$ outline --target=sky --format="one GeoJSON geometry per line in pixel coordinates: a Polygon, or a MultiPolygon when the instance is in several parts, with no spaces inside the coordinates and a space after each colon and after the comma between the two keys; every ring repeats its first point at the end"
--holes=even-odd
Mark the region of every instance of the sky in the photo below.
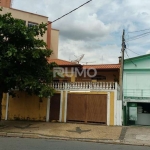
{"type": "MultiPolygon", "coordinates": [[[[84,53],[83,59],[79,62],[82,64],[113,64],[119,62],[118,57],[121,56],[121,50],[122,36],[123,28],[125,31],[125,36],[126,46],[125,55],[125,59],[138,56],[143,55],[150,53],[150,10],[149,8],[150,4],[150,0],[92,0],[92,1],[70,14],[57,21],[52,24],[52,28],[59,30],[59,48],[58,52],[59,54],[58,58],[63,60],[72,61],[78,58],[84,53]],[[140,37],[137,35],[141,35],[140,37]]],[[[46,16],[49,18],[49,21],[53,21],[58,18],[76,8],[89,0],[26,0],[22,1],[18,0],[13,0],[12,7],[18,9],[46,16]]]]}

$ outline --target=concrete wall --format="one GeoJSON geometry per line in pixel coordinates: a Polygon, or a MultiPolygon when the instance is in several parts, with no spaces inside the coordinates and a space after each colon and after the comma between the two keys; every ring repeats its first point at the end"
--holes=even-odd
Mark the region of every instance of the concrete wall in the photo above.
{"type": "Polygon", "coordinates": [[[52,23],[48,22],[48,17],[47,17],[40,15],[27,12],[11,8],[6,8],[4,7],[2,12],[0,12],[2,14],[9,13],[7,12],[11,13],[14,18],[21,19],[25,21],[26,21],[26,25],[28,25],[28,21],[29,22],[40,24],[43,22],[44,23],[49,23],[46,33],[42,36],[44,37],[39,36],[39,38],[44,40],[45,43],[46,41],[48,48],[49,48],[53,50],[53,55],[52,53],[51,58],[58,58],[58,45],[59,35],[59,31],[51,28],[51,24],[52,23]]]}
{"type": "Polygon", "coordinates": [[[127,69],[132,70],[139,70],[137,69],[141,70],[148,69],[150,70],[150,66],[147,64],[150,64],[150,54],[148,54],[144,56],[138,56],[140,57],[128,59],[124,61],[124,69],[127,70],[127,69]]]}
{"type": "Polygon", "coordinates": [[[150,70],[127,70],[125,71],[124,72],[124,96],[139,97],[150,97],[150,79],[149,81],[150,75],[150,70]]]}
{"type": "MultiPolygon", "coordinates": [[[[8,117],[8,120],[29,120],[46,121],[46,117],[47,103],[47,98],[43,98],[41,103],[39,97],[35,96],[31,96],[24,92],[17,92],[16,96],[15,98],[9,97],[8,117]]],[[[2,112],[2,116],[3,120],[5,118],[6,110],[6,95],[5,93],[2,103],[2,107],[3,111],[2,112]]]]}
{"type": "Polygon", "coordinates": [[[150,64],[150,54],[142,56],[141,56],[134,58],[130,60],[130,59],[125,60],[124,65],[124,73],[123,80],[124,96],[127,97],[136,97],[134,98],[141,97],[150,97],[150,66],[147,64],[150,64]]]}
{"type": "MultiPolygon", "coordinates": [[[[99,80],[99,82],[114,82],[115,77],[118,81],[119,83],[119,72],[120,74],[119,70],[112,70],[108,71],[102,70],[103,71],[99,70],[97,71],[97,75],[101,75],[106,77],[106,80],[99,80]]],[[[82,76],[78,76],[76,79],[76,81],[80,82],[81,81],[85,82],[86,81],[92,81],[90,77],[86,76],[85,78],[82,74],[82,76]]],[[[90,72],[90,76],[91,75],[94,73],[90,72]]]]}
{"type": "Polygon", "coordinates": [[[47,48],[50,49],[51,45],[50,40],[51,42],[51,29],[52,31],[51,27],[51,23],[52,22],[48,21],[47,34],[47,48]]]}
{"type": "Polygon", "coordinates": [[[2,119],[5,119],[6,109],[6,104],[7,94],[3,94],[2,107],[2,119]]]}
{"type": "Polygon", "coordinates": [[[68,70],[69,71],[61,74],[65,77],[60,77],[62,78],[58,77],[54,77],[56,78],[53,80],[58,80],[60,82],[64,82],[62,81],[67,80],[67,82],[75,82],[76,81],[76,77],[74,73],[71,72],[71,67],[67,67],[68,70]]]}
{"type": "MultiPolygon", "coordinates": [[[[3,8],[3,11],[1,12],[0,13],[4,14],[9,12],[10,13],[11,13],[13,17],[17,19],[21,19],[25,21],[26,21],[26,26],[28,23],[29,22],[35,23],[39,24],[43,22],[43,23],[47,23],[48,21],[48,17],[46,17],[30,13],[19,10],[14,9],[10,8],[3,8]]],[[[41,39],[43,39],[47,44],[47,30],[46,32],[41,39]]]]}
{"type": "MultiPolygon", "coordinates": [[[[8,120],[29,120],[46,121],[47,105],[47,100],[46,98],[42,99],[42,102],[40,102],[40,99],[36,96],[30,96],[24,92],[18,92],[15,98],[12,98],[11,95],[9,99],[8,116],[8,120]]],[[[115,100],[114,91],[110,92],[109,93],[109,103],[107,103],[109,109],[110,110],[106,111],[110,113],[107,115],[109,118],[109,125],[115,125],[115,100]]],[[[60,120],[61,122],[65,122],[66,116],[67,98],[67,91],[62,91],[61,94],[61,107],[60,120]]],[[[5,119],[6,107],[6,93],[3,98],[2,105],[2,118],[5,119]]],[[[104,92],[80,92],[81,95],[82,94],[107,94],[108,96],[108,92],[106,91],[104,92]]],[[[80,93],[75,93],[75,94],[79,94],[80,93]]]]}
{"type": "Polygon", "coordinates": [[[50,58],[55,59],[53,58],[58,58],[58,51],[59,37],[59,30],[53,29],[51,31],[51,38],[50,45],[50,49],[53,50],[53,53],[50,58]]]}

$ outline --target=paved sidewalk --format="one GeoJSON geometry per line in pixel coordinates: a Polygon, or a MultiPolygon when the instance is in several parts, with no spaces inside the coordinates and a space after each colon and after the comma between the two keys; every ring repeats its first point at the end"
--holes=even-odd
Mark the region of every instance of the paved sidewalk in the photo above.
{"type": "Polygon", "coordinates": [[[142,145],[146,145],[150,146],[150,126],[132,126],[128,127],[124,138],[124,142],[128,143],[129,144],[142,145]]]}
{"type": "Polygon", "coordinates": [[[150,146],[150,126],[145,126],[147,127],[141,126],[130,126],[126,127],[116,126],[104,126],[96,124],[89,124],[69,123],[53,123],[39,122],[19,121],[1,121],[0,124],[0,136],[9,136],[31,138],[42,138],[55,139],[74,140],[87,141],[96,142],[113,143],[122,144],[141,145],[145,145],[150,146]]]}
{"type": "Polygon", "coordinates": [[[0,135],[3,136],[14,136],[18,135],[20,137],[33,137],[38,138],[42,137],[49,138],[69,139],[76,139],[85,140],[90,141],[88,140],[95,141],[103,140],[108,141],[115,141],[119,140],[120,135],[122,130],[122,127],[107,126],[97,125],[82,124],[72,123],[54,123],[38,122],[18,121],[2,121],[0,124],[0,135]]]}

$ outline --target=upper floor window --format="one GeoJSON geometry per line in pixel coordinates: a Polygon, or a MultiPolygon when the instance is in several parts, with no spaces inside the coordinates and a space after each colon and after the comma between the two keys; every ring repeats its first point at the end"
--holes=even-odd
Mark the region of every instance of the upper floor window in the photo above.
{"type": "Polygon", "coordinates": [[[37,26],[38,24],[37,23],[29,22],[28,23],[28,27],[37,26]]]}

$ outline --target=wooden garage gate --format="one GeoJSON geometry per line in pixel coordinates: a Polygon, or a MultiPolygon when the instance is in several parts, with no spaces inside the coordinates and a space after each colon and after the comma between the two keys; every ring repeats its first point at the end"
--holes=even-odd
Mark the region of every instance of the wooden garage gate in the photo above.
{"type": "Polygon", "coordinates": [[[53,94],[55,95],[51,97],[50,102],[50,116],[49,114],[50,118],[49,119],[50,121],[55,120],[59,120],[60,108],[60,94],[53,94]]]}
{"type": "Polygon", "coordinates": [[[67,111],[67,121],[85,122],[86,123],[100,123],[107,124],[107,95],[105,94],[68,94],[67,111]]]}

